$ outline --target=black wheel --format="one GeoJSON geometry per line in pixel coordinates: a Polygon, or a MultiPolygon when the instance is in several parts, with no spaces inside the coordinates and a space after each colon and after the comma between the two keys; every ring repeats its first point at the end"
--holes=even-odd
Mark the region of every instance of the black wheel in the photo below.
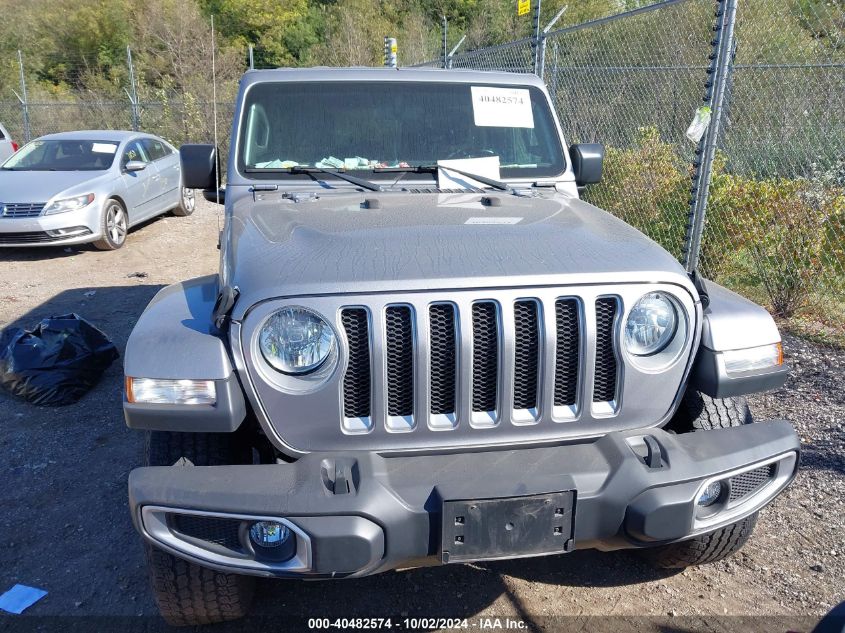
{"type": "Polygon", "coordinates": [[[117,199],[111,198],[106,202],[101,221],[102,238],[93,244],[98,250],[116,250],[120,248],[124,245],[128,231],[128,218],[126,210],[121,202],[117,199]]]}
{"type": "MultiPolygon", "coordinates": [[[[144,544],[153,594],[161,615],[172,626],[194,626],[234,620],[246,616],[253,597],[255,578],[222,572],[200,566],[167,553],[149,544],[144,544]]],[[[151,432],[146,435],[144,465],[183,467],[248,463],[250,453],[248,448],[240,444],[235,434],[151,432]]]]}
{"type": "MultiPolygon", "coordinates": [[[[681,568],[714,562],[722,559],[739,551],[749,539],[757,522],[758,512],[734,523],[709,533],[697,536],[685,541],[643,550],[643,553],[650,562],[659,568],[681,568]]],[[[717,399],[691,390],[685,396],[678,411],[667,428],[679,432],[701,432],[753,423],[753,419],[745,398],[733,398],[717,399]]]]}
{"type": "Polygon", "coordinates": [[[180,201],[178,206],[173,209],[173,214],[182,217],[190,216],[194,211],[196,207],[196,201],[195,190],[183,187],[181,190],[180,201]]]}

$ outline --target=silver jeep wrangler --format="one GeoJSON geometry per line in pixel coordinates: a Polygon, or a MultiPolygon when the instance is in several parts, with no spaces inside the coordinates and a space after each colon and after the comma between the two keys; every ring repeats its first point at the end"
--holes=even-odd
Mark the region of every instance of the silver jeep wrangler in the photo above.
{"type": "Polygon", "coordinates": [[[758,512],[788,485],[798,469],[799,440],[788,422],[753,423],[743,395],[782,386],[786,377],[779,332],[766,310],[715,284],[688,273],[671,255],[632,227],[578,198],[581,188],[600,179],[604,149],[599,145],[566,145],[546,88],[537,77],[516,74],[412,69],[251,70],[240,83],[224,189],[218,189],[218,159],[211,145],[185,145],[181,151],[185,183],[226,204],[219,273],[170,286],[154,297],[131,334],[125,356],[127,425],[147,431],[146,463],[128,478],[132,519],[146,546],[155,596],[163,616],[172,624],[196,624],[239,618],[249,606],[255,576],[291,579],[354,578],[400,568],[558,554],[578,549],[640,548],[657,566],[680,567],[714,561],[740,549],[753,530],[758,512]]]}

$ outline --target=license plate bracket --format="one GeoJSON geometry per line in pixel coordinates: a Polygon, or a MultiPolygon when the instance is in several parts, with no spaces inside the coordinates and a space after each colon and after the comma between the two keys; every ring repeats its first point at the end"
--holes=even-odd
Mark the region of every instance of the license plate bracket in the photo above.
{"type": "Polygon", "coordinates": [[[571,551],[573,544],[575,491],[563,491],[551,493],[527,496],[471,500],[444,500],[442,506],[441,559],[443,563],[453,563],[523,557],[571,551]]]}

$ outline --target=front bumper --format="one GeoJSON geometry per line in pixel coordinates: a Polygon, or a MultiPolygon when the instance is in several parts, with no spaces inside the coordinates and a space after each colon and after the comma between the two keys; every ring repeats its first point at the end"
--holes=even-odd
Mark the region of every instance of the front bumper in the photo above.
{"type": "Polygon", "coordinates": [[[445,561],[446,544],[441,544],[441,514],[447,501],[513,498],[573,491],[572,519],[557,550],[635,548],[676,541],[726,525],[752,513],[768,503],[796,476],[800,446],[796,433],[788,422],[767,422],[701,433],[677,435],[659,429],[613,433],[588,443],[505,451],[388,457],[358,452],[308,455],[291,464],[200,467],[149,467],[132,470],[128,481],[132,519],[143,537],[162,549],[210,568],[266,576],[330,577],[362,576],[391,569],[445,561]],[[275,519],[289,525],[297,541],[297,556],[283,565],[265,561],[193,538],[183,538],[169,518],[183,513],[244,521],[275,519]],[[752,469],[769,474],[765,483],[744,497],[726,502],[723,509],[702,515],[695,502],[702,487],[715,478],[732,478],[752,469]],[[659,459],[646,460],[648,444],[659,459]]]}
{"type": "Polygon", "coordinates": [[[95,241],[101,237],[102,206],[96,201],[83,209],[50,215],[27,218],[0,218],[0,247],[60,246],[86,243],[95,241]],[[77,228],[77,231],[65,237],[54,232],[77,228]]]}

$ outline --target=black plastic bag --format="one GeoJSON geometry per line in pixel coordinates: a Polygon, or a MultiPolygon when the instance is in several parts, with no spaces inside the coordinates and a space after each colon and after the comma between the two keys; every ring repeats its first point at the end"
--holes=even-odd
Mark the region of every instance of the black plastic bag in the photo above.
{"type": "Polygon", "coordinates": [[[31,331],[18,328],[9,328],[0,332],[0,384],[11,393],[36,405],[61,406],[75,403],[96,384],[105,370],[119,355],[115,346],[101,331],[76,314],[69,314],[44,319],[31,331]]]}

